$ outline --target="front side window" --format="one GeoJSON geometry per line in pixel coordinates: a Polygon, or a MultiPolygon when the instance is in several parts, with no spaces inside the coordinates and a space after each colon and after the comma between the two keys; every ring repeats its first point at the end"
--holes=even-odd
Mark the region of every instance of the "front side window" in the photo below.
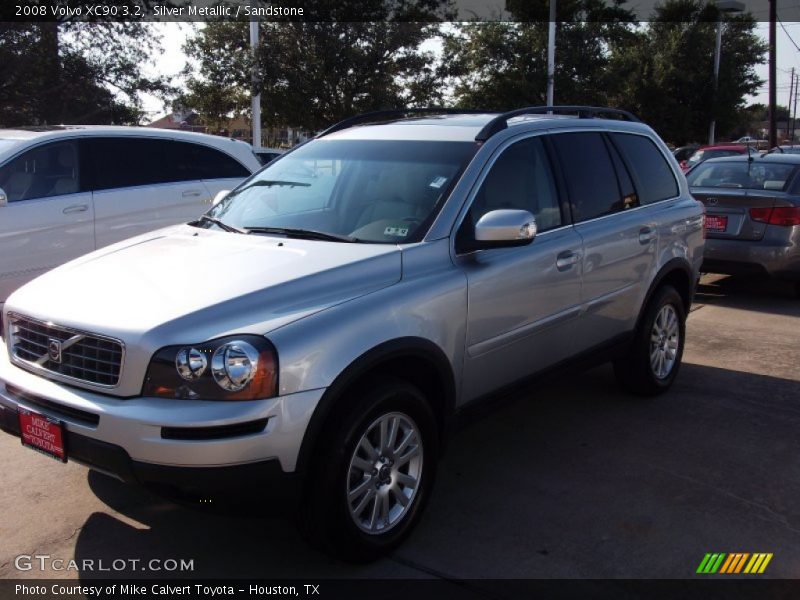
{"type": "Polygon", "coordinates": [[[772,163],[752,163],[748,161],[738,161],[736,162],[705,162],[689,173],[687,177],[688,182],[691,187],[742,188],[748,189],[781,191],[785,190],[796,168],[796,165],[772,163]]]}
{"type": "Polygon", "coordinates": [[[552,139],[558,153],[569,191],[570,201],[575,222],[579,222],[620,211],[628,207],[622,196],[614,167],[605,143],[600,133],[588,132],[586,133],[569,133],[553,135],[552,139]]]}
{"type": "Polygon", "coordinates": [[[6,194],[9,202],[28,200],[76,193],[80,191],[79,155],[77,143],[71,141],[47,144],[29,151],[14,159],[0,169],[0,186],[6,194]]]}
{"type": "Polygon", "coordinates": [[[638,193],[640,204],[649,204],[678,196],[678,185],[672,171],[663,155],[651,140],[644,136],[628,134],[612,133],[611,138],[625,159],[630,168],[638,193]]]}
{"type": "MultiPolygon", "coordinates": [[[[231,226],[260,233],[279,233],[283,230],[299,236],[308,231],[340,236],[364,242],[389,243],[407,243],[421,239],[477,147],[473,142],[388,141],[384,140],[322,140],[309,143],[280,158],[239,186],[210,211],[209,215],[231,226]]],[[[213,227],[208,220],[198,226],[213,227]]]]}
{"type": "Polygon", "coordinates": [[[491,167],[474,199],[466,223],[474,225],[482,216],[491,211],[502,209],[515,209],[528,211],[535,217],[538,231],[545,231],[558,227],[562,224],[562,219],[559,202],[550,164],[542,140],[538,137],[533,137],[515,143],[504,150],[491,167]]]}

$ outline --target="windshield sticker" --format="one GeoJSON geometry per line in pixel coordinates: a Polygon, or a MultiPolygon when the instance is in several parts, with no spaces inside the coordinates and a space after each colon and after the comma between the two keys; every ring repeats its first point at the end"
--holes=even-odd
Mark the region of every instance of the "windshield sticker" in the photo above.
{"type": "Polygon", "coordinates": [[[437,176],[437,177],[433,179],[429,185],[429,187],[437,189],[439,189],[447,182],[447,178],[442,176],[437,176]]]}
{"type": "Polygon", "coordinates": [[[387,226],[384,231],[384,236],[388,236],[407,237],[409,230],[408,226],[404,225],[398,226],[387,226]]]}

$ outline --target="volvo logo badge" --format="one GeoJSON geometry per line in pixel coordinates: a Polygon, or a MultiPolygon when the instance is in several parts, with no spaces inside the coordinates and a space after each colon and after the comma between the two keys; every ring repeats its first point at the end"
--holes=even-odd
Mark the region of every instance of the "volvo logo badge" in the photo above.
{"type": "Polygon", "coordinates": [[[51,362],[60,364],[62,361],[62,343],[59,339],[49,338],[48,341],[48,356],[51,362]]]}

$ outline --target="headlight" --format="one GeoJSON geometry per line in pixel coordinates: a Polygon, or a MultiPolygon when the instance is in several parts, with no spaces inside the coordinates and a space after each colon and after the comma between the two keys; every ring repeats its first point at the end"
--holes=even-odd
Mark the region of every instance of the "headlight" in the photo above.
{"type": "Polygon", "coordinates": [[[143,396],[185,399],[220,400],[250,400],[274,397],[277,393],[277,355],[271,343],[261,336],[243,335],[223,338],[200,344],[165,347],[158,351],[151,360],[143,390],[143,396]]]}

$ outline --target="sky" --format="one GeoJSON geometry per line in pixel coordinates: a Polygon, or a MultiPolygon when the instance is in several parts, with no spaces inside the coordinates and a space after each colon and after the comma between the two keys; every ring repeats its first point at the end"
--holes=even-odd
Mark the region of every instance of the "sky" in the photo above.
{"type": "MultiPolygon", "coordinates": [[[[800,0],[791,0],[795,3],[783,11],[785,17],[793,16],[796,21],[785,21],[777,26],[777,104],[788,105],[791,74],[792,67],[800,74],[800,7],[800,0]]],[[[187,38],[193,34],[194,28],[203,25],[184,23],[153,23],[152,26],[160,30],[163,41],[163,53],[159,56],[156,64],[149,66],[149,73],[173,76],[177,76],[184,67],[186,60],[182,47],[187,38]]],[[[757,95],[748,99],[748,102],[768,103],[768,88],[767,84],[768,68],[766,63],[756,67],[757,74],[764,82],[757,95]]],[[[154,120],[165,113],[165,108],[162,102],[149,94],[143,97],[144,108],[150,118],[154,120]]],[[[765,41],[768,36],[768,22],[759,22],[757,32],[765,41]]],[[[758,19],[766,16],[757,14],[758,19]]],[[[559,92],[556,88],[556,100],[559,92]]]]}

